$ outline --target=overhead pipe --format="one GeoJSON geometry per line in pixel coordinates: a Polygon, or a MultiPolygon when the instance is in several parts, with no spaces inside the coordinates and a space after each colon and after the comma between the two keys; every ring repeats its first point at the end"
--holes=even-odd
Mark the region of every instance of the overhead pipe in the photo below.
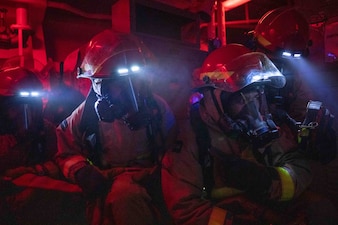
{"type": "Polygon", "coordinates": [[[226,45],[226,35],[225,18],[225,8],[223,7],[222,0],[217,0],[217,36],[220,41],[222,46],[226,45]]]}
{"type": "Polygon", "coordinates": [[[27,9],[22,7],[18,7],[20,8],[16,8],[16,24],[12,24],[11,27],[11,29],[17,29],[18,31],[18,54],[20,58],[20,66],[24,66],[24,58],[23,49],[24,45],[23,40],[23,30],[29,30],[31,29],[30,25],[28,25],[27,9]]]}
{"type": "Polygon", "coordinates": [[[247,3],[251,0],[216,0],[211,12],[211,20],[212,21],[207,24],[202,23],[199,28],[201,28],[207,25],[208,27],[208,37],[209,39],[213,39],[217,37],[221,42],[221,45],[226,45],[226,29],[227,25],[240,25],[245,24],[256,23],[259,21],[257,20],[249,19],[249,12],[248,5],[247,3]],[[246,4],[245,7],[245,20],[227,21],[226,22],[226,18],[225,13],[230,10],[240,6],[244,4],[246,4]]]}

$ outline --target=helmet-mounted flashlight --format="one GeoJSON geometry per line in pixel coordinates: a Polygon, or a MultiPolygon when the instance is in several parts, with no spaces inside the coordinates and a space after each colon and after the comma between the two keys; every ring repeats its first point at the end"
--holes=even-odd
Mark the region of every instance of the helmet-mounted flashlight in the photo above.
{"type": "Polygon", "coordinates": [[[302,57],[302,53],[298,52],[283,51],[282,54],[283,57],[286,58],[300,58],[302,57]]]}
{"type": "Polygon", "coordinates": [[[20,91],[19,94],[20,97],[41,97],[41,93],[37,91],[20,91]]]}
{"type": "Polygon", "coordinates": [[[135,65],[133,66],[132,66],[129,68],[119,68],[117,71],[117,73],[121,76],[129,75],[131,71],[131,73],[136,73],[140,71],[142,69],[139,66],[135,65]]]}

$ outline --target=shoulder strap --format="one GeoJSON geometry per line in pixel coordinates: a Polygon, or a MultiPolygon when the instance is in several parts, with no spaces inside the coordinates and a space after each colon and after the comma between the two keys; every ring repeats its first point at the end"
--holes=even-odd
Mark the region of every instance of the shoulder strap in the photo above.
{"type": "Polygon", "coordinates": [[[157,102],[156,101],[152,95],[146,98],[146,107],[148,107],[151,114],[151,120],[149,124],[146,128],[146,133],[147,135],[149,148],[151,149],[152,154],[152,158],[154,162],[155,163],[159,163],[158,160],[161,155],[164,154],[164,150],[165,140],[161,125],[163,120],[160,109],[157,102]]]}
{"type": "Polygon", "coordinates": [[[91,89],[86,99],[86,100],[82,116],[79,127],[80,131],[82,134],[83,140],[86,144],[87,147],[90,152],[89,159],[94,165],[100,166],[99,154],[102,150],[102,146],[101,145],[100,140],[98,137],[98,118],[94,108],[94,104],[97,98],[96,99],[96,94],[93,89],[91,89]]]}
{"type": "MultiPolygon", "coordinates": [[[[98,137],[98,118],[94,108],[94,104],[97,98],[95,93],[92,88],[87,97],[85,105],[80,124],[80,130],[83,135],[83,138],[87,145],[90,150],[90,156],[89,158],[95,165],[100,166],[99,156],[102,151],[102,146],[98,137]]],[[[164,138],[162,129],[161,125],[162,121],[162,117],[160,111],[160,109],[156,101],[152,95],[147,95],[144,100],[145,105],[148,109],[151,114],[151,120],[149,124],[146,128],[146,132],[149,148],[151,149],[153,161],[155,162],[163,148],[164,144],[164,138]]]]}
{"type": "Polygon", "coordinates": [[[199,108],[201,103],[202,102],[198,102],[190,106],[190,122],[195,133],[196,137],[196,141],[198,148],[199,157],[198,159],[202,169],[206,195],[210,198],[211,191],[214,184],[213,173],[212,169],[213,167],[213,161],[210,155],[209,150],[211,146],[211,141],[209,133],[207,127],[200,116],[199,108]]]}

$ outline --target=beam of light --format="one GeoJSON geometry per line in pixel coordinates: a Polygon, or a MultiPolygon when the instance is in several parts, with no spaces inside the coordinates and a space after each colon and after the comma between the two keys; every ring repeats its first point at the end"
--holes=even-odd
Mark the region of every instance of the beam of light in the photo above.
{"type": "Polygon", "coordinates": [[[131,70],[132,72],[136,72],[140,71],[140,67],[136,65],[135,66],[131,66],[131,70]]]}
{"type": "Polygon", "coordinates": [[[36,91],[33,91],[29,94],[33,97],[39,97],[40,95],[40,93],[36,91]]]}
{"type": "Polygon", "coordinates": [[[30,95],[29,92],[28,92],[23,91],[18,94],[22,97],[28,97],[30,95]]]}
{"type": "Polygon", "coordinates": [[[306,59],[302,58],[296,60],[290,60],[290,62],[297,72],[299,72],[299,77],[305,90],[308,90],[312,96],[314,98],[309,100],[322,101],[324,106],[330,110],[332,114],[338,116],[338,106],[337,102],[338,94],[338,80],[333,71],[329,71],[312,63],[306,59]]]}
{"type": "Polygon", "coordinates": [[[282,56],[286,57],[290,57],[293,55],[289,52],[284,51],[282,54],[282,56]]]}
{"type": "Polygon", "coordinates": [[[302,54],[300,53],[294,53],[286,51],[283,51],[282,54],[283,57],[288,58],[297,58],[297,59],[302,57],[302,54]]]}
{"type": "Polygon", "coordinates": [[[26,91],[22,91],[18,93],[20,94],[19,95],[22,97],[40,97],[41,95],[41,93],[37,91],[30,91],[32,92],[26,91]]]}
{"type": "Polygon", "coordinates": [[[121,68],[117,70],[118,74],[120,75],[124,75],[128,74],[129,70],[126,68],[121,68]]]}

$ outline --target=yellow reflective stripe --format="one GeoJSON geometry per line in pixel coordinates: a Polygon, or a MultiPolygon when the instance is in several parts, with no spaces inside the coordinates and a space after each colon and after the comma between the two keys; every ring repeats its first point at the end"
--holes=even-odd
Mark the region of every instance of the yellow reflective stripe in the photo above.
{"type": "Polygon", "coordinates": [[[220,188],[214,188],[211,193],[211,197],[214,199],[220,199],[233,196],[238,194],[243,193],[243,191],[233,188],[227,187],[224,187],[220,188]]]}
{"type": "Polygon", "coordinates": [[[295,189],[294,184],[292,178],[287,170],[281,167],[276,167],[276,169],[278,172],[280,177],[282,188],[282,194],[280,200],[281,201],[286,201],[292,199],[294,195],[295,189]]]}
{"type": "Polygon", "coordinates": [[[87,158],[86,160],[90,165],[94,165],[92,161],[91,160],[87,158]]]}
{"type": "Polygon", "coordinates": [[[225,210],[217,207],[213,207],[211,215],[209,220],[208,225],[232,225],[232,216],[225,210]]]}
{"type": "Polygon", "coordinates": [[[271,42],[270,42],[261,35],[258,35],[257,38],[258,42],[264,47],[271,45],[271,42]]]}
{"type": "Polygon", "coordinates": [[[298,143],[301,143],[303,137],[308,137],[310,134],[310,129],[306,128],[301,128],[301,129],[298,135],[298,143]]]}
{"type": "Polygon", "coordinates": [[[199,79],[202,80],[203,80],[204,77],[207,76],[211,79],[213,79],[217,80],[222,79],[226,80],[230,77],[231,77],[234,72],[232,71],[212,71],[214,72],[209,72],[201,73],[199,79]]]}

